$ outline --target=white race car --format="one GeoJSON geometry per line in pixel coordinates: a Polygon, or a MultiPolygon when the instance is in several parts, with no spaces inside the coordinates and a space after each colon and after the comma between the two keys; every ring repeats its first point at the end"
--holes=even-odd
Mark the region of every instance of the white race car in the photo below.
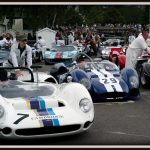
{"type": "MultiPolygon", "coordinates": [[[[8,80],[7,85],[0,85],[0,138],[34,138],[49,137],[73,134],[82,132],[88,129],[92,125],[94,117],[94,109],[92,100],[90,95],[86,88],[82,85],[77,83],[71,83],[73,82],[68,83],[58,84],[51,83],[25,82],[17,80],[8,80]]],[[[30,77],[34,77],[32,73],[30,77]]]]}

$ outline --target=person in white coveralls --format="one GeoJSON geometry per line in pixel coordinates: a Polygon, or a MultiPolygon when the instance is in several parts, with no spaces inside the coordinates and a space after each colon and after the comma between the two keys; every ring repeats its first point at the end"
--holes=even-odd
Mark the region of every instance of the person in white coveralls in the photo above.
{"type": "Polygon", "coordinates": [[[137,59],[140,55],[141,56],[144,51],[148,51],[148,46],[146,42],[147,38],[148,40],[149,35],[148,31],[144,30],[143,29],[142,33],[140,33],[138,37],[130,44],[126,52],[126,62],[125,67],[135,68],[136,67],[137,59]]]}
{"type": "MultiPolygon", "coordinates": [[[[32,49],[27,43],[27,37],[25,35],[21,35],[19,36],[18,37],[18,43],[14,43],[11,47],[10,54],[8,61],[3,64],[4,67],[17,67],[19,66],[24,67],[25,65],[25,59],[27,63],[27,67],[30,69],[31,69],[32,63],[32,49]]],[[[15,70],[16,75],[17,77],[23,74],[21,72],[18,68],[17,70],[15,70]]]]}
{"type": "Polygon", "coordinates": [[[46,41],[40,36],[38,36],[38,39],[36,44],[34,45],[37,45],[37,48],[40,49],[38,50],[42,52],[42,56],[44,60],[45,50],[46,52],[46,41]]]}

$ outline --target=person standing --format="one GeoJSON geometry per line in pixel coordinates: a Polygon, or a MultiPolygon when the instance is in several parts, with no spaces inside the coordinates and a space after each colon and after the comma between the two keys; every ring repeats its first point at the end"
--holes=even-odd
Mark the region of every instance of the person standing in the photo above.
{"type": "Polygon", "coordinates": [[[18,31],[15,33],[15,37],[13,39],[13,44],[17,44],[18,40],[19,39],[17,39],[20,34],[18,31]]]}
{"type": "Polygon", "coordinates": [[[70,32],[70,34],[68,36],[68,45],[73,45],[74,41],[74,37],[72,32],[70,32]]]}
{"type": "MultiPolygon", "coordinates": [[[[30,69],[31,69],[32,63],[32,49],[27,43],[27,37],[25,35],[22,35],[18,36],[18,43],[14,43],[11,47],[10,54],[8,61],[3,64],[4,67],[20,67],[18,66],[23,67],[25,67],[25,63],[26,65],[25,61],[25,59],[27,63],[27,67],[30,69]]],[[[23,74],[21,72],[18,68],[17,70],[15,70],[16,75],[17,77],[23,74]]]]}
{"type": "Polygon", "coordinates": [[[137,59],[138,57],[142,55],[143,51],[147,51],[148,50],[148,46],[146,42],[147,38],[148,40],[149,35],[148,31],[144,30],[143,30],[141,34],[139,34],[139,35],[129,46],[126,52],[126,62],[125,67],[135,68],[136,67],[137,59]]]}
{"type": "Polygon", "coordinates": [[[36,45],[37,43],[37,47],[42,53],[42,57],[43,59],[45,54],[46,48],[46,41],[41,37],[43,36],[38,36],[38,39],[36,45]]]}

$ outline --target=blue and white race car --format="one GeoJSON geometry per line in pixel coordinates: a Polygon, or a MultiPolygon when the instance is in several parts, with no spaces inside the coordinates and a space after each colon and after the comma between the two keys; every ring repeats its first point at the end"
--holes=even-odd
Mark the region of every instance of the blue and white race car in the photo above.
{"type": "Polygon", "coordinates": [[[59,45],[55,46],[52,48],[48,50],[47,49],[44,56],[45,64],[49,64],[57,62],[72,62],[77,53],[79,53],[81,50],[81,48],[76,47],[78,46],[68,45],[59,45]]]}
{"type": "Polygon", "coordinates": [[[118,101],[125,100],[133,100],[137,99],[140,95],[139,88],[139,83],[138,76],[136,70],[130,68],[126,68],[124,69],[120,72],[119,68],[113,63],[107,60],[95,61],[90,58],[90,57],[83,53],[78,54],[83,55],[89,58],[91,60],[90,61],[85,59],[81,61],[76,65],[67,69],[65,65],[61,64],[55,64],[52,68],[50,72],[51,75],[55,77],[58,81],[59,82],[69,82],[67,81],[77,82],[83,84],[88,90],[89,91],[94,102],[109,101],[120,100],[118,101]],[[63,72],[64,70],[64,74],[62,74],[63,72]],[[53,68],[58,68],[56,69],[53,68]]]}

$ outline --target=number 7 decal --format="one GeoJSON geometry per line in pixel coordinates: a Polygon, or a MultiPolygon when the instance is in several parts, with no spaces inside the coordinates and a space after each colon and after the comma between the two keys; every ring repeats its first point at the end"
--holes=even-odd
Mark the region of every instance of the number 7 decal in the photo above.
{"type": "Polygon", "coordinates": [[[24,119],[30,116],[28,115],[30,114],[22,114],[18,113],[17,115],[21,115],[22,116],[13,123],[16,124],[17,124],[24,119]]]}

